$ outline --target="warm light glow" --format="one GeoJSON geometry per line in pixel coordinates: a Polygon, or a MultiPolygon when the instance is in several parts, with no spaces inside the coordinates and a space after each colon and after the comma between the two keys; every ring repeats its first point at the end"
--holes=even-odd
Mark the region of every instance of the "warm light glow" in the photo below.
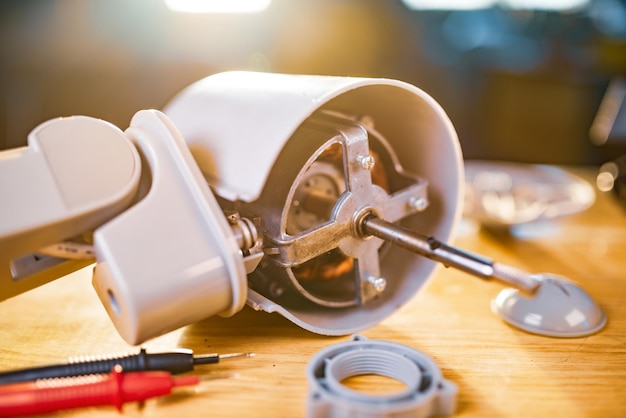
{"type": "Polygon", "coordinates": [[[166,5],[173,11],[189,13],[251,13],[263,11],[269,6],[272,0],[165,0],[166,5]]]}
{"type": "Polygon", "coordinates": [[[571,10],[583,7],[589,4],[589,0],[503,0],[502,3],[506,6],[508,6],[514,9],[523,9],[546,10],[571,10]]]}
{"type": "Polygon", "coordinates": [[[589,0],[401,0],[408,8],[418,10],[464,10],[483,9],[500,5],[515,9],[555,10],[569,10],[579,8],[589,4],[589,0]]]}
{"type": "Polygon", "coordinates": [[[498,1],[494,0],[402,0],[403,2],[408,8],[418,10],[468,10],[485,8],[493,6],[498,1]]]}

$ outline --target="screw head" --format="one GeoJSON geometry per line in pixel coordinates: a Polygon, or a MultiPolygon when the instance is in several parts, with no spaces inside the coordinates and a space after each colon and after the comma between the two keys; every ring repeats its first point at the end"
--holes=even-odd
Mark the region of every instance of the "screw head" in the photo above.
{"type": "Polygon", "coordinates": [[[357,157],[357,161],[360,166],[364,169],[370,171],[368,170],[374,169],[373,168],[375,164],[375,158],[371,155],[361,155],[357,157]]]}
{"type": "Polygon", "coordinates": [[[428,207],[429,203],[427,198],[423,197],[414,197],[409,200],[409,204],[411,208],[418,212],[422,212],[423,211],[428,207]]]}
{"type": "Polygon", "coordinates": [[[367,281],[377,293],[381,293],[385,290],[387,283],[386,279],[382,277],[377,277],[372,276],[368,277],[367,281]]]}

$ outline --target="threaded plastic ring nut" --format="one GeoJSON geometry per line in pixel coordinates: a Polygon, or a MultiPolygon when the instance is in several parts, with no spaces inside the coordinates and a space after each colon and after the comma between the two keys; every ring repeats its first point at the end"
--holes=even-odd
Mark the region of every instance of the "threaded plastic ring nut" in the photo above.
{"type": "Polygon", "coordinates": [[[455,384],[442,378],[441,372],[434,361],[423,353],[407,346],[391,342],[370,340],[356,333],[348,342],[335,344],[320,351],[310,361],[307,368],[307,375],[309,382],[309,395],[307,405],[307,417],[349,417],[358,416],[375,418],[380,417],[427,417],[435,415],[450,415],[455,413],[457,388],[455,384]],[[388,377],[404,383],[405,389],[389,394],[368,394],[351,389],[342,384],[343,379],[366,374],[388,377]]]}

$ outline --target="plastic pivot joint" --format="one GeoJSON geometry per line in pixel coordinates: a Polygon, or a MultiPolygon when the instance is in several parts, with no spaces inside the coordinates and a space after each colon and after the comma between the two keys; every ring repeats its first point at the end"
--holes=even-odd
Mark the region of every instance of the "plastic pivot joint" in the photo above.
{"type": "Polygon", "coordinates": [[[140,156],[128,137],[118,128],[107,122],[84,115],[48,120],[37,127],[28,135],[28,146],[0,153],[0,270],[0,301],[9,298],[62,276],[90,263],[91,261],[66,260],[36,254],[40,248],[76,237],[103,224],[131,205],[138,188],[142,167],[140,156]]]}
{"type": "Polygon", "coordinates": [[[456,410],[457,385],[444,379],[436,363],[429,357],[421,352],[401,344],[385,341],[374,341],[357,334],[352,336],[350,341],[329,346],[316,354],[308,364],[307,375],[309,382],[309,395],[307,405],[307,416],[312,417],[407,417],[427,417],[437,415],[453,415],[456,410]],[[404,384],[403,390],[389,394],[368,394],[351,389],[341,383],[345,379],[356,376],[372,374],[392,378],[404,384]]]}
{"type": "Polygon", "coordinates": [[[126,133],[134,142],[147,161],[151,171],[151,187],[144,198],[128,210],[97,230],[94,239],[98,262],[94,271],[93,282],[96,291],[119,333],[129,344],[136,344],[215,314],[229,316],[239,311],[245,305],[246,291],[245,270],[241,253],[234,234],[178,131],[163,113],[153,110],[142,110],[134,116],[126,133]]]}

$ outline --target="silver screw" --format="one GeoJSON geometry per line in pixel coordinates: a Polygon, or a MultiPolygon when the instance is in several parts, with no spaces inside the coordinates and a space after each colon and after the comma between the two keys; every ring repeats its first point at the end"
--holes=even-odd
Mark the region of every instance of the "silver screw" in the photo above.
{"type": "Polygon", "coordinates": [[[386,279],[382,277],[377,277],[371,276],[369,277],[368,277],[367,281],[372,287],[375,291],[375,292],[379,294],[383,292],[385,290],[387,283],[386,279]]]}
{"type": "Polygon", "coordinates": [[[371,155],[361,155],[357,157],[357,161],[360,166],[364,169],[369,171],[370,170],[374,167],[375,163],[375,158],[371,155]]]}
{"type": "Polygon", "coordinates": [[[429,203],[427,198],[423,197],[414,197],[409,200],[409,204],[411,208],[418,212],[422,212],[423,211],[427,208],[429,203]]]}

